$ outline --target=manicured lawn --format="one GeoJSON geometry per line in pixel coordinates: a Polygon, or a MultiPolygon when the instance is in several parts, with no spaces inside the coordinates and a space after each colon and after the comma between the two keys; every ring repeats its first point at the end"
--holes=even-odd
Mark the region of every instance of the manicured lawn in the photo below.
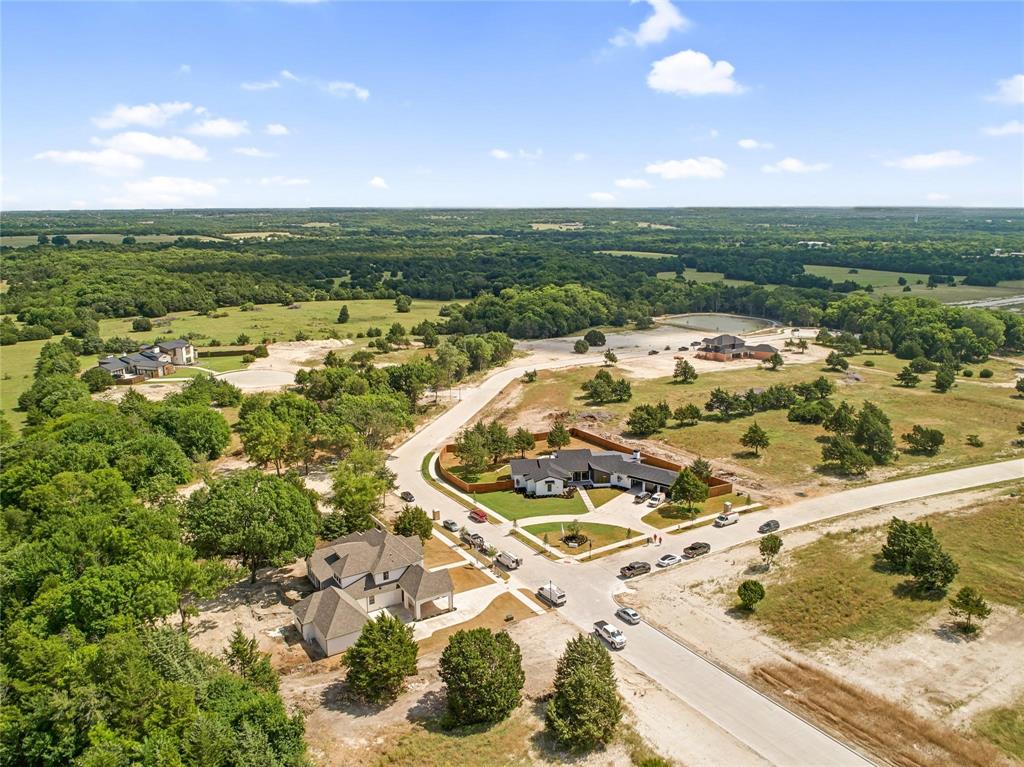
{"type": "Polygon", "coordinates": [[[985,712],[976,718],[973,723],[974,729],[986,739],[1020,761],[1024,759],[1024,697],[1020,697],[1013,705],[994,709],[985,712]]]}
{"type": "Polygon", "coordinates": [[[600,507],[606,503],[621,495],[623,491],[616,488],[596,488],[586,491],[588,495],[595,507],[600,507]]]}
{"type": "Polygon", "coordinates": [[[662,529],[696,517],[720,513],[724,508],[724,502],[732,502],[735,508],[747,504],[747,497],[739,494],[729,494],[709,499],[701,504],[695,504],[696,514],[689,514],[684,505],[664,504],[644,515],[641,521],[656,528],[662,529]]]}
{"type": "Polygon", "coordinates": [[[446,467],[456,476],[468,482],[479,483],[493,482],[502,479],[507,479],[510,474],[508,463],[491,465],[486,471],[476,475],[472,475],[467,472],[465,468],[457,464],[446,467]]]}
{"type": "Polygon", "coordinates": [[[527,498],[521,494],[510,491],[473,494],[474,499],[509,520],[550,515],[580,516],[588,513],[586,507],[578,494],[569,499],[555,497],[527,498]]]}
{"type": "MultiPolygon", "coordinates": [[[[836,639],[875,640],[911,629],[947,607],[947,600],[900,596],[909,576],[891,573],[876,565],[876,556],[885,540],[885,527],[879,527],[829,535],[788,554],[784,546],[780,561],[782,567],[766,580],[767,596],[754,613],[771,634],[798,645],[814,645],[836,639]]],[[[974,513],[937,514],[927,518],[941,544],[958,562],[961,570],[947,592],[952,595],[963,586],[977,587],[988,601],[1024,609],[1024,551],[1019,544],[1024,537],[1024,501],[1007,496],[983,506],[974,513]]]]}
{"type": "Polygon", "coordinates": [[[631,531],[618,526],[584,522],[580,524],[581,530],[589,538],[588,543],[576,548],[571,548],[565,545],[560,539],[565,523],[553,522],[526,526],[525,529],[543,540],[545,533],[548,537],[548,544],[552,547],[567,554],[585,554],[591,548],[590,543],[594,549],[620,541],[636,535],[638,531],[631,531]]]}

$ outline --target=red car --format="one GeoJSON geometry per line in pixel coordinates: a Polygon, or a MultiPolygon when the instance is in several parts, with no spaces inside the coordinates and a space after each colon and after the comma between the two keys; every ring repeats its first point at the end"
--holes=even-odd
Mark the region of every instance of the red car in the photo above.
{"type": "Polygon", "coordinates": [[[471,521],[478,522],[486,522],[488,518],[487,513],[480,509],[474,509],[469,513],[469,517],[471,521]]]}

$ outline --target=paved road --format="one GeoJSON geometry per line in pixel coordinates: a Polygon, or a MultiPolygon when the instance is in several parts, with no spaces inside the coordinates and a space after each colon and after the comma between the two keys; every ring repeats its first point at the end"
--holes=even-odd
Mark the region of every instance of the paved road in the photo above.
{"type": "MultiPolygon", "coordinates": [[[[617,571],[626,562],[638,559],[653,562],[659,555],[682,548],[696,539],[710,542],[715,552],[757,538],[756,527],[768,518],[779,518],[785,529],[878,506],[1024,477],[1024,460],[1013,460],[854,489],[742,516],[740,523],[723,529],[703,528],[690,534],[667,536],[665,546],[628,550],[588,564],[552,562],[510,536],[511,524],[473,526],[488,542],[523,557],[525,565],[512,573],[512,583],[533,591],[551,580],[565,590],[569,598],[560,613],[584,631],[591,631],[594,620],[610,617],[615,608],[614,594],[625,587],[617,571]]],[[[863,757],[651,626],[643,624],[625,628],[629,643],[621,653],[624,658],[770,762],[779,765],[869,765],[863,757]]],[[[422,457],[446,441],[524,370],[563,367],[601,360],[591,356],[573,360],[553,359],[521,363],[495,373],[476,387],[463,389],[461,400],[394,451],[390,466],[397,473],[399,489],[412,491],[423,508],[441,510],[443,516],[470,526],[465,509],[424,480],[421,473],[422,457]]]]}

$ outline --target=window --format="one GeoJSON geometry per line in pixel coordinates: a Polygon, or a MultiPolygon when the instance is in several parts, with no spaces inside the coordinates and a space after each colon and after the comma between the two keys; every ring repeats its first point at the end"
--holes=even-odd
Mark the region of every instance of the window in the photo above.
{"type": "Polygon", "coordinates": [[[368,600],[368,604],[372,606],[373,605],[375,604],[375,598],[374,596],[370,596],[368,600]]]}
{"type": "Polygon", "coordinates": [[[382,580],[386,581],[389,580],[390,575],[389,571],[385,571],[382,576],[382,580]]]}
{"type": "Polygon", "coordinates": [[[546,490],[550,493],[553,489],[553,483],[552,481],[548,481],[544,484],[546,484],[546,490]]]}

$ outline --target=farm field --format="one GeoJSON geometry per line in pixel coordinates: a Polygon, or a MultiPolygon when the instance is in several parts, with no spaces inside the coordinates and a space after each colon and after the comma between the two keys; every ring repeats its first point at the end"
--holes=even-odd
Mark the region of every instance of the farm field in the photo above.
{"type": "MultiPolygon", "coordinates": [[[[903,586],[909,576],[889,572],[875,558],[885,539],[885,526],[829,535],[794,551],[783,568],[766,580],[766,597],[754,614],[768,632],[792,644],[811,646],[838,639],[858,641],[882,639],[913,628],[946,608],[945,598],[920,598],[907,594],[903,586]]],[[[988,503],[972,513],[943,513],[923,518],[932,526],[939,541],[960,565],[959,575],[947,591],[950,595],[966,585],[980,590],[988,601],[1024,611],[1024,553],[1018,543],[1024,536],[1024,501],[1007,497],[988,503]]]]}
{"type": "Polygon", "coordinates": [[[898,282],[900,277],[904,277],[913,289],[919,279],[923,286],[927,281],[929,275],[909,272],[886,271],[862,268],[854,270],[857,273],[850,273],[850,267],[842,266],[832,266],[804,264],[805,273],[826,277],[836,282],[842,282],[846,280],[854,281],[864,285],[871,285],[877,289],[883,287],[898,287],[902,289],[898,282]]]}
{"type": "MultiPolygon", "coordinates": [[[[774,372],[753,368],[704,373],[693,385],[679,385],[666,378],[633,381],[633,396],[630,402],[590,405],[582,397],[581,384],[593,376],[594,370],[541,371],[536,382],[528,386],[528,405],[531,413],[569,412],[576,417],[589,413],[600,414],[603,430],[624,433],[629,412],[637,404],[665,401],[673,408],[692,403],[703,409],[711,390],[720,387],[735,393],[779,383],[792,384],[824,375],[837,384],[835,403],[845,399],[858,409],[865,400],[876,403],[890,417],[898,446],[903,446],[899,438],[916,424],[938,428],[945,433],[945,445],[936,457],[902,454],[891,465],[873,470],[872,478],[892,478],[1004,459],[1021,454],[1021,449],[1014,446],[1016,424],[1024,418],[1024,401],[1014,396],[1011,388],[978,383],[979,379],[958,379],[958,384],[946,395],[932,391],[928,375],[915,390],[895,386],[891,372],[858,367],[859,382],[814,366],[791,366],[774,372]],[[966,445],[967,434],[977,434],[984,444],[981,448],[966,445]]],[[[677,427],[674,422],[648,440],[722,463],[771,487],[805,483],[818,484],[826,479],[815,470],[820,462],[821,446],[817,439],[827,434],[820,426],[789,423],[785,409],[727,421],[702,421],[691,427],[677,427]],[[768,432],[772,445],[756,458],[739,445],[740,435],[755,421],[768,432]]]]}

